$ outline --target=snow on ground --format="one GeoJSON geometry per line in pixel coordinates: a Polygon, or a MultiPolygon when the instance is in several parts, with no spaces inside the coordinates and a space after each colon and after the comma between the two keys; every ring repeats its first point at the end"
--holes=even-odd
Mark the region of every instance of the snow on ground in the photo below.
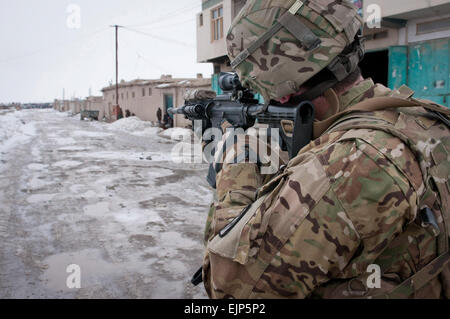
{"type": "Polygon", "coordinates": [[[108,128],[109,130],[126,132],[133,135],[144,136],[156,136],[162,129],[153,126],[150,122],[141,120],[137,117],[127,117],[129,118],[124,118],[117,121],[109,125],[108,128]]]}
{"type": "Polygon", "coordinates": [[[188,280],[202,263],[203,248],[202,235],[209,204],[212,200],[212,193],[205,180],[207,169],[204,164],[178,164],[171,159],[171,152],[176,142],[158,136],[154,128],[130,118],[111,124],[81,121],[76,117],[50,110],[0,113],[0,241],[0,298],[206,298],[202,286],[193,287],[188,280]],[[81,267],[81,289],[69,289],[66,284],[67,266],[75,263],[81,267]]]}
{"type": "Polygon", "coordinates": [[[188,137],[192,136],[193,132],[191,129],[183,128],[170,128],[166,130],[165,130],[160,133],[160,136],[171,139],[175,141],[180,141],[184,140],[188,137]]]}
{"type": "Polygon", "coordinates": [[[13,111],[2,113],[0,117],[0,153],[6,152],[14,145],[18,143],[25,143],[31,139],[36,133],[33,121],[28,123],[23,120],[24,112],[13,111]]]}

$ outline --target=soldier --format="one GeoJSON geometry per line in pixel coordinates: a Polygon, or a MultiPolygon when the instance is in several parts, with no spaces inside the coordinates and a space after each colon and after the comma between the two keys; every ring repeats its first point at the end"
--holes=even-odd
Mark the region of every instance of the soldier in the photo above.
{"type": "Polygon", "coordinates": [[[250,0],[235,19],[227,36],[227,46],[230,59],[243,84],[262,94],[265,99],[294,104],[306,99],[311,100],[315,106],[314,140],[274,176],[261,176],[259,165],[251,163],[225,164],[217,174],[217,201],[212,205],[206,228],[207,246],[203,266],[203,280],[210,298],[447,298],[450,294],[449,241],[450,184],[450,142],[448,110],[429,101],[414,100],[412,91],[405,87],[394,91],[361,76],[358,64],[365,53],[358,34],[362,24],[355,7],[349,1],[321,0],[300,1],[290,0],[250,0]]]}
{"type": "Polygon", "coordinates": [[[157,115],[158,124],[161,125],[162,117],[162,112],[161,108],[158,108],[156,115],[157,115]]]}

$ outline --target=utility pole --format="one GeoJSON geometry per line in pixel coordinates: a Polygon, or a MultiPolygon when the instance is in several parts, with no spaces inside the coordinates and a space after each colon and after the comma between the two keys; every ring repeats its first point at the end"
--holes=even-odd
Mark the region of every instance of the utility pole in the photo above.
{"type": "Polygon", "coordinates": [[[116,99],[116,107],[120,106],[119,105],[118,86],[118,29],[122,26],[116,25],[115,25],[110,26],[115,28],[115,47],[116,69],[116,91],[115,95],[116,99]]]}

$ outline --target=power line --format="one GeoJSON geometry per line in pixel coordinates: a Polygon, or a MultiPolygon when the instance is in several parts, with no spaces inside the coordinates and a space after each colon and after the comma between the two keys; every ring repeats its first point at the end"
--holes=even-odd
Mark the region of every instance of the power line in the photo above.
{"type": "Polygon", "coordinates": [[[123,38],[122,38],[121,42],[122,40],[127,46],[127,48],[129,48],[134,51],[135,51],[136,54],[138,58],[145,62],[153,68],[155,68],[162,72],[163,73],[171,73],[166,71],[168,70],[156,64],[151,60],[153,59],[148,58],[141,53],[141,52],[136,49],[131,49],[134,46],[131,46],[129,42],[123,38]]]}
{"type": "Polygon", "coordinates": [[[160,71],[164,73],[171,73],[166,71],[168,70],[166,69],[164,69],[159,66],[160,65],[155,64],[149,59],[148,59],[140,54],[137,50],[136,52],[139,58],[145,62],[146,62],[152,67],[156,68],[160,71]]]}
{"type": "Polygon", "coordinates": [[[187,43],[173,39],[160,37],[161,36],[156,36],[156,35],[141,31],[129,28],[130,27],[123,27],[124,29],[153,38],[164,42],[176,44],[187,47],[192,48],[194,48],[194,45],[189,43],[187,43]]]}
{"type": "MultiPolygon", "coordinates": [[[[155,26],[149,27],[153,29],[169,28],[175,26],[184,27],[184,25],[182,24],[196,20],[196,17],[185,20],[176,22],[177,23],[173,23],[166,25],[161,25],[155,26]]],[[[147,27],[142,27],[145,28],[149,28],[147,27]]]]}
{"type": "MultiPolygon", "coordinates": [[[[129,27],[148,27],[156,25],[161,22],[169,18],[178,16],[186,13],[186,11],[194,9],[198,7],[198,0],[196,0],[185,6],[177,9],[164,15],[152,20],[151,22],[147,23],[133,25],[129,25],[127,28],[128,30],[160,40],[165,42],[169,42],[174,43],[191,48],[195,45],[180,41],[157,36],[156,35],[141,31],[132,29],[129,27]]],[[[108,29],[109,28],[103,28],[70,43],[65,43],[65,41],[61,41],[52,45],[52,46],[43,48],[33,51],[17,56],[7,58],[0,60],[0,63],[5,63],[19,59],[25,58],[39,54],[58,47],[62,45],[67,46],[81,41],[97,34],[108,29]]],[[[195,17],[187,20],[174,23],[167,25],[154,26],[154,29],[161,28],[166,28],[178,25],[182,25],[183,23],[195,20],[195,17]]]]}
{"type": "Polygon", "coordinates": [[[180,8],[179,8],[160,17],[152,20],[151,22],[144,23],[133,25],[128,25],[131,27],[138,27],[149,26],[154,25],[169,18],[177,16],[181,14],[185,14],[187,10],[192,10],[199,7],[198,0],[197,0],[184,7],[180,8]],[[195,4],[195,5],[192,4],[196,3],[195,4]]]}
{"type": "Polygon", "coordinates": [[[39,54],[48,50],[51,50],[60,46],[63,45],[64,47],[72,45],[86,39],[94,36],[102,32],[107,30],[109,28],[104,28],[97,30],[83,37],[69,43],[65,43],[65,41],[61,41],[54,44],[48,47],[43,48],[16,56],[0,60],[0,64],[5,63],[16,60],[33,56],[39,54]]]}

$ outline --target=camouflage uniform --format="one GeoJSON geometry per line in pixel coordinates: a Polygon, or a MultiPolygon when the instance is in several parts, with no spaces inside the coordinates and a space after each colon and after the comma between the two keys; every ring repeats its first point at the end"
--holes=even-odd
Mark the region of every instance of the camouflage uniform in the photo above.
{"type": "MultiPolygon", "coordinates": [[[[449,240],[450,184],[450,146],[448,118],[425,110],[432,106],[411,98],[412,92],[405,88],[394,92],[368,78],[340,96],[332,109],[336,114],[327,114],[329,120],[315,124],[315,139],[274,176],[262,176],[258,164],[225,164],[217,176],[217,200],[211,208],[205,234],[207,245],[203,267],[203,278],[208,295],[213,298],[410,298],[437,298],[450,296],[449,240]],[[375,101],[393,102],[379,111],[342,113],[361,103],[369,104],[375,101]],[[379,265],[382,273],[380,289],[370,289],[368,266],[379,265]],[[409,107],[386,109],[405,104],[409,107]]],[[[362,24],[355,9],[347,0],[250,0],[236,18],[227,37],[229,55],[242,83],[262,94],[266,101],[295,93],[307,81],[326,67],[339,82],[355,69],[362,54],[355,35],[362,24]]],[[[440,112],[450,114],[437,107],[433,107],[440,112]]],[[[322,94],[329,87],[321,86],[322,94]]]]}
{"type": "MultiPolygon", "coordinates": [[[[440,181],[444,188],[448,187],[450,141],[448,128],[439,121],[429,119],[421,107],[408,110],[398,109],[368,113],[359,113],[359,117],[371,119],[375,128],[359,128],[363,122],[353,113],[334,130],[323,135],[301,151],[279,175],[266,184],[256,164],[225,164],[217,179],[218,201],[211,211],[212,222],[208,232],[210,240],[204,262],[204,278],[206,288],[211,298],[300,298],[311,297],[338,298],[381,296],[411,276],[435,258],[448,244],[448,239],[437,239],[437,234],[445,232],[445,208],[449,208],[449,197],[428,201],[424,181],[427,166],[437,167],[448,178],[440,181]],[[263,200],[259,207],[237,231],[222,238],[215,235],[247,206],[257,199],[257,188],[263,200]],[[383,273],[381,289],[367,289],[367,267],[372,264],[379,264],[383,273]],[[425,202],[435,213],[438,228],[426,225],[418,214],[425,202]],[[404,140],[380,128],[380,119],[392,127],[399,129],[408,137],[404,140]],[[414,138],[423,139],[412,142],[414,138]]],[[[390,90],[367,79],[340,97],[341,110],[369,98],[394,95],[390,90]]],[[[440,298],[449,284],[437,277],[416,292],[414,296],[420,298],[440,298]]],[[[408,286],[402,291],[406,297],[412,288],[408,286]]],[[[402,292],[389,296],[402,297],[402,292]]]]}

